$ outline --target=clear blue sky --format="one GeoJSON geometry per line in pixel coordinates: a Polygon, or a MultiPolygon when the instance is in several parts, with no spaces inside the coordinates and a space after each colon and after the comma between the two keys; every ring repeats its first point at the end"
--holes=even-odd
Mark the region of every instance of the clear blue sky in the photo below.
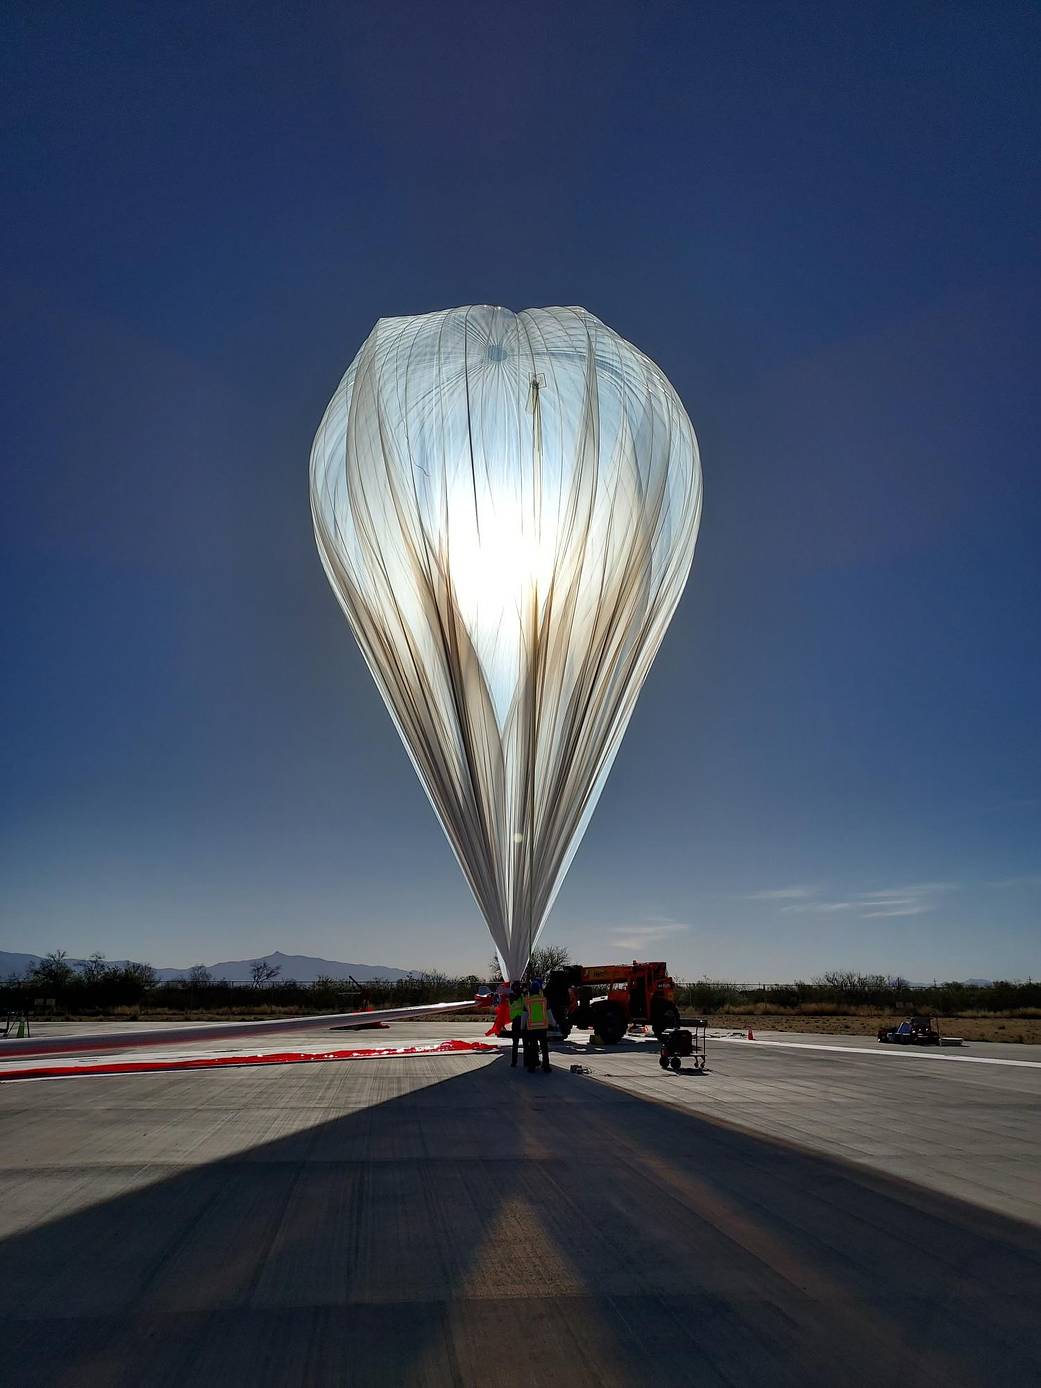
{"type": "Polygon", "coordinates": [[[1035,4],[385,2],[380,4],[8,5],[3,22],[5,123],[2,669],[0,944],[11,950],[103,951],[177,965],[274,949],[405,966],[484,967],[488,936],[324,579],[314,548],[306,493],[309,443],[335,382],[376,318],[468,303],[583,304],[658,360],[686,402],[702,441],[707,503],[693,576],[547,933],[584,958],[665,957],[677,972],[778,980],[839,965],[897,971],[915,978],[1041,974],[1041,410],[1039,406],[1041,11],[1035,4]]]}

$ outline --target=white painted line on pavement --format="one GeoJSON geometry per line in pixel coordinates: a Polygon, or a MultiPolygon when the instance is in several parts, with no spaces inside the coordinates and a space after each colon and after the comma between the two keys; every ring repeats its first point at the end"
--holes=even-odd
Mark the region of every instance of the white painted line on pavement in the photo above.
{"type": "Polygon", "coordinates": [[[709,1040],[759,1047],[770,1047],[796,1049],[809,1049],[847,1054],[858,1054],[876,1056],[898,1056],[940,1061],[948,1061],[962,1063],[975,1063],[1016,1067],[1041,1068],[1041,1061],[1028,1061],[1006,1058],[954,1055],[918,1048],[891,1046],[878,1050],[861,1047],[799,1042],[787,1042],[758,1039],[750,1042],[745,1037],[710,1036],[709,1040]]]}

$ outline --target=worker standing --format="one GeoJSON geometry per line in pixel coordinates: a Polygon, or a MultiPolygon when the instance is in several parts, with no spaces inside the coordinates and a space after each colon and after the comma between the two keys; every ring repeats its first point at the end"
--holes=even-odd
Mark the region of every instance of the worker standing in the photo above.
{"type": "Polygon", "coordinates": [[[523,1035],[525,1022],[525,997],[521,982],[514,982],[511,986],[509,998],[509,1011],[512,1045],[511,1067],[516,1068],[518,1061],[518,1050],[523,1035]]]}
{"type": "Polygon", "coordinates": [[[541,1054],[541,1067],[544,1072],[550,1072],[548,1041],[549,1011],[543,991],[542,979],[532,978],[524,1002],[525,1024],[525,1068],[530,1072],[534,1072],[541,1054]]]}

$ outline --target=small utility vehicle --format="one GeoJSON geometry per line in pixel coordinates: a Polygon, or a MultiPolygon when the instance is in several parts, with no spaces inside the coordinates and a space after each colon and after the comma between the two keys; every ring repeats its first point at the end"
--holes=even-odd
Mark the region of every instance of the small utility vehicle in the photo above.
{"type": "Polygon", "coordinates": [[[934,1018],[924,1015],[916,1015],[907,1019],[895,1028],[880,1027],[877,1034],[879,1042],[895,1044],[927,1046],[958,1047],[964,1045],[963,1038],[941,1034],[934,1018]]]}
{"type": "Polygon", "coordinates": [[[878,1031],[878,1041],[884,1043],[931,1046],[940,1044],[941,1038],[940,1033],[931,1017],[923,1015],[916,1015],[905,1020],[896,1028],[881,1027],[878,1031]]]}

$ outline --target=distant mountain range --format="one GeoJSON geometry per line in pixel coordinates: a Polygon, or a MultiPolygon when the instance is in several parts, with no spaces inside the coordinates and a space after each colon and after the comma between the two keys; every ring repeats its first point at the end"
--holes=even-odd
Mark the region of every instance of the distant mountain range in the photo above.
{"type": "MultiPolygon", "coordinates": [[[[265,956],[235,961],[225,961],[206,966],[214,980],[220,982],[247,983],[251,981],[251,967],[258,962],[264,962],[280,970],[278,980],[308,984],[320,977],[339,979],[355,978],[360,983],[382,978],[393,981],[419,976],[420,972],[383,965],[349,963],[302,955],[291,955],[276,951],[265,956]]],[[[15,976],[22,977],[41,961],[42,956],[0,950],[0,981],[15,976]]],[[[185,978],[190,970],[186,968],[155,968],[160,982],[175,981],[185,978]]],[[[973,978],[962,981],[969,986],[990,987],[991,979],[973,978]]],[[[67,962],[75,968],[85,963],[82,959],[69,958],[67,962]]],[[[932,983],[912,982],[914,988],[931,987],[932,983]]],[[[106,961],[115,967],[125,964],[126,960],[106,961]]]]}
{"type": "MultiPolygon", "coordinates": [[[[265,956],[251,959],[221,962],[206,966],[216,982],[250,982],[252,965],[262,961],[280,970],[277,979],[308,984],[320,977],[343,979],[353,976],[359,982],[381,979],[396,980],[417,976],[417,972],[388,966],[349,963],[302,955],[291,955],[276,951],[265,956]]],[[[41,956],[0,950],[0,979],[24,975],[41,961],[41,956]]],[[[186,977],[190,969],[156,968],[159,981],[175,981],[186,977]]],[[[69,958],[67,962],[74,967],[82,965],[85,960],[69,958]]],[[[114,966],[125,964],[125,960],[107,961],[114,966]]]]}

